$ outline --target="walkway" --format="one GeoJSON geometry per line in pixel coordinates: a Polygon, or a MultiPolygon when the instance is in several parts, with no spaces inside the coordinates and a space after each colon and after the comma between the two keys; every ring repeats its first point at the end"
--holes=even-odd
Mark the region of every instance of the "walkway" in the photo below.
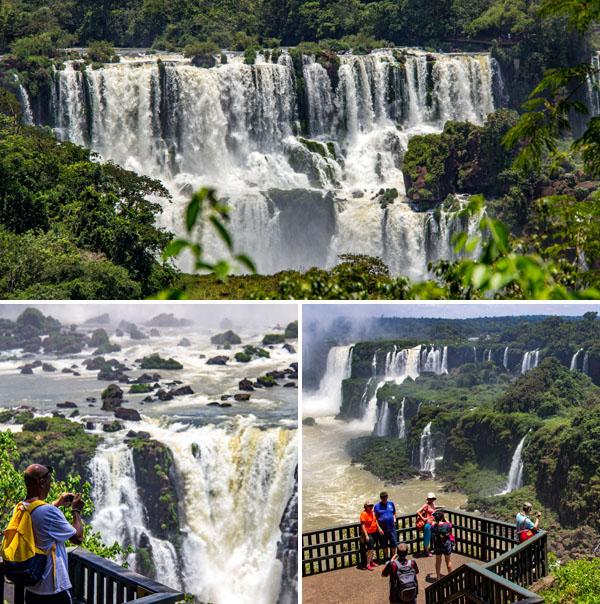
{"type": "MultiPolygon", "coordinates": [[[[309,576],[302,578],[302,604],[386,604],[389,600],[389,579],[381,576],[382,565],[374,571],[353,567],[309,576]]],[[[417,604],[425,604],[425,588],[435,581],[435,557],[424,557],[420,556],[414,558],[419,567],[419,595],[417,599],[417,604]]],[[[451,559],[454,570],[465,563],[478,561],[456,554],[452,554],[451,559]]],[[[442,576],[446,575],[445,563],[442,558],[442,576]]]]}

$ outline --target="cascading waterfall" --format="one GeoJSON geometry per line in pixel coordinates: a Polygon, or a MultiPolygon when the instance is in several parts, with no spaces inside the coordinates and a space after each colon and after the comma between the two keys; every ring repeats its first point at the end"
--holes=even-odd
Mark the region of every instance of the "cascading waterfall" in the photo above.
{"type": "Polygon", "coordinates": [[[15,72],[14,77],[17,86],[19,90],[19,94],[23,108],[23,116],[24,120],[27,125],[34,125],[34,118],[29,99],[27,92],[23,86],[20,82],[17,74],[15,72]]]}
{"type": "Polygon", "coordinates": [[[375,428],[375,435],[377,436],[384,437],[389,435],[389,428],[388,424],[389,420],[389,406],[387,401],[385,401],[378,407],[377,418],[375,428]]]}
{"type": "Polygon", "coordinates": [[[503,357],[503,365],[505,369],[508,369],[508,356],[509,346],[505,347],[503,357]]]}
{"type": "Polygon", "coordinates": [[[587,351],[584,356],[583,364],[583,368],[582,370],[584,374],[589,375],[589,354],[587,351]]]}
{"type": "Polygon", "coordinates": [[[405,410],[405,397],[403,397],[401,404],[399,413],[397,418],[398,438],[402,439],[406,438],[406,433],[405,410]]]}
{"type": "Polygon", "coordinates": [[[279,524],[287,503],[294,491],[294,469],[297,462],[297,431],[278,428],[264,428],[253,415],[239,416],[230,424],[197,426],[151,423],[143,425],[156,440],[169,447],[173,455],[176,487],[181,501],[179,508],[180,535],[172,538],[178,545],[178,555],[170,542],[154,538],[147,529],[143,504],[137,494],[133,458],[125,445],[102,448],[92,463],[93,495],[98,512],[93,519],[93,526],[103,534],[104,539],[135,543],[142,533],[150,538],[150,553],[158,581],[196,595],[199,600],[224,604],[232,601],[271,604],[277,600],[281,578],[281,563],[277,558],[277,543],[281,534],[279,524]]]}
{"type": "Polygon", "coordinates": [[[529,432],[521,439],[521,440],[516,448],[512,459],[506,488],[502,494],[509,493],[522,487],[523,485],[523,473],[524,463],[522,457],[522,453],[525,440],[529,432]]]}
{"type": "Polygon", "coordinates": [[[571,360],[570,366],[570,370],[572,371],[577,370],[577,361],[579,354],[583,351],[583,347],[577,350],[577,351],[573,356],[571,360]]]}
{"type": "Polygon", "coordinates": [[[319,385],[318,392],[312,396],[305,396],[303,402],[303,414],[306,416],[330,416],[335,415],[339,412],[342,400],[341,383],[344,379],[350,377],[353,345],[349,346],[336,346],[331,348],[328,353],[327,362],[325,373],[319,385]]]}
{"type": "Polygon", "coordinates": [[[475,363],[477,363],[477,354],[476,347],[473,347],[473,352],[474,356],[473,361],[475,363]]]}
{"type": "MultiPolygon", "coordinates": [[[[130,448],[123,443],[100,446],[90,464],[91,483],[93,487],[91,496],[97,510],[93,518],[92,525],[94,530],[100,532],[107,543],[118,541],[123,544],[137,545],[142,537],[150,541],[153,563],[157,575],[179,584],[180,580],[175,549],[169,541],[155,538],[147,528],[146,512],[138,493],[133,456],[130,448]]],[[[135,567],[135,556],[130,554],[128,562],[135,567]]]]}
{"type": "Polygon", "coordinates": [[[447,373],[447,357],[446,359],[447,351],[447,347],[441,348],[431,346],[433,347],[423,348],[421,353],[420,366],[420,372],[433,372],[437,374],[447,373]]]}
{"type": "MultiPolygon", "coordinates": [[[[95,70],[73,61],[57,72],[49,109],[51,125],[63,139],[90,146],[104,159],[164,181],[176,203],[164,204],[161,225],[177,233],[183,229],[182,211],[191,190],[213,186],[232,208],[230,226],[237,251],[249,253],[263,273],[311,265],[328,266],[338,262],[339,253],[366,253],[381,257],[393,270],[417,278],[427,275],[426,263],[444,257],[454,260],[452,238],[457,231],[475,231],[479,218],[474,216],[467,226],[455,213],[415,212],[400,199],[384,210],[373,198],[380,188],[394,188],[404,193],[401,158],[412,135],[440,131],[447,120],[467,120],[480,125],[494,108],[493,82],[495,66],[488,55],[432,54],[410,49],[403,58],[390,50],[375,51],[366,56],[342,55],[335,79],[312,55],[303,57],[304,98],[298,101],[295,71],[291,56],[284,52],[275,65],[259,54],[256,66],[245,65],[242,57],[230,55],[228,62],[211,69],[198,69],[178,55],[129,57],[95,70]],[[329,222],[316,217],[311,205],[299,210],[297,203],[281,202],[274,190],[311,189],[335,194],[335,203],[318,201],[331,212],[329,222]]],[[[207,234],[206,249],[210,259],[223,252],[216,238],[207,234]]]]}
{"type": "Polygon", "coordinates": [[[434,476],[436,461],[433,449],[433,444],[431,432],[431,421],[424,428],[420,439],[419,462],[420,471],[429,471],[434,476]]]}
{"type": "Polygon", "coordinates": [[[540,349],[536,349],[533,351],[529,351],[525,353],[522,361],[521,372],[522,374],[529,370],[538,366],[539,360],[540,349]]]}
{"type": "Polygon", "coordinates": [[[599,92],[600,76],[600,53],[596,52],[591,58],[591,67],[596,70],[592,77],[587,77],[587,89],[589,109],[591,118],[600,115],[600,96],[599,92]]]}

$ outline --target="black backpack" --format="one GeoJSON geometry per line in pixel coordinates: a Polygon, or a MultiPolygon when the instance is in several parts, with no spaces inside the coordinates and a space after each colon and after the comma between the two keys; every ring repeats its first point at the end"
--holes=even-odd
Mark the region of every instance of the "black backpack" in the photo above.
{"type": "Polygon", "coordinates": [[[418,591],[418,585],[413,560],[406,560],[402,563],[399,561],[395,561],[396,573],[394,578],[391,583],[390,602],[411,602],[416,598],[418,591]]]}

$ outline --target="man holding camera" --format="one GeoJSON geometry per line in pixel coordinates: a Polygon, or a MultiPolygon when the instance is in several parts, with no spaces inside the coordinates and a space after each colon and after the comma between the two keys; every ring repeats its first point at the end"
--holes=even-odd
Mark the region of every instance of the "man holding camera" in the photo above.
{"type": "MultiPolygon", "coordinates": [[[[83,543],[83,528],[80,514],[84,504],[81,494],[62,493],[60,497],[50,505],[40,505],[31,512],[31,518],[36,547],[48,553],[45,570],[39,583],[27,588],[25,598],[26,604],[71,604],[70,588],[71,584],[68,573],[68,560],[65,544],[67,540],[76,545],[83,543]],[[59,507],[69,505],[73,513],[73,524],[69,524],[59,507]]],[[[44,501],[49,493],[53,478],[53,467],[33,464],[26,469],[24,475],[27,494],[22,504],[26,507],[37,501],[44,501]]]]}
{"type": "Polygon", "coordinates": [[[528,514],[530,514],[532,509],[532,504],[526,501],[523,505],[523,511],[518,513],[516,516],[516,531],[519,543],[521,543],[532,537],[537,532],[541,513],[537,511],[535,523],[529,518],[528,514]]]}

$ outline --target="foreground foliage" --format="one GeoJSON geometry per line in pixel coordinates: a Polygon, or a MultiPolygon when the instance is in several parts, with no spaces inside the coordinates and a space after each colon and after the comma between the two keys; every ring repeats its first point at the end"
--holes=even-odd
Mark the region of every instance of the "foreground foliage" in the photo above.
{"type": "Polygon", "coordinates": [[[551,573],[555,576],[557,585],[543,593],[546,604],[591,604],[599,601],[598,590],[600,583],[600,558],[596,557],[588,560],[570,560],[564,565],[559,565],[554,557],[549,558],[551,573]]]}
{"type": "Polygon", "coordinates": [[[13,106],[6,92],[0,118],[0,297],[11,299],[123,299],[144,297],[169,284],[175,275],[173,267],[155,260],[171,239],[170,234],[156,227],[155,220],[161,206],[148,199],[154,196],[169,197],[161,183],[125,170],[113,164],[100,164],[90,151],[70,143],[62,143],[46,131],[20,125],[18,115],[6,116],[13,106]]]}

